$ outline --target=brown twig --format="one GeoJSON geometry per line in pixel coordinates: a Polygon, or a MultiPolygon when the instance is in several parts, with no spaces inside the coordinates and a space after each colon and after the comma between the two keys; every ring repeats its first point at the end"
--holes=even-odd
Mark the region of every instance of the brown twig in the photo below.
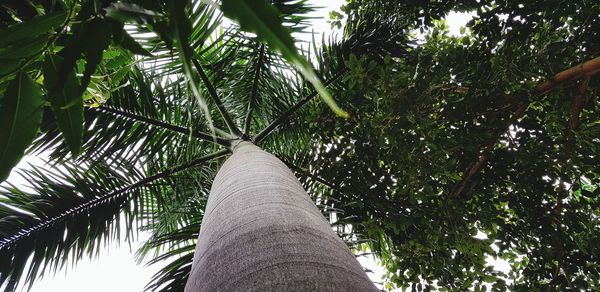
{"type": "MultiPolygon", "coordinates": [[[[470,164],[465,171],[460,182],[457,183],[448,197],[451,200],[458,198],[462,193],[473,177],[480,171],[487,161],[489,154],[493,149],[502,135],[509,130],[510,126],[523,116],[528,106],[528,98],[518,98],[514,94],[511,98],[517,101],[518,105],[508,122],[498,132],[490,143],[486,144],[480,153],[477,161],[470,164]]],[[[558,73],[536,86],[526,97],[545,94],[554,89],[561,84],[569,81],[576,80],[584,76],[592,76],[600,71],[600,57],[595,58],[558,73]]],[[[579,124],[579,114],[583,102],[576,108],[572,106],[572,116],[575,111],[577,114],[577,118],[570,121],[579,124]]]]}

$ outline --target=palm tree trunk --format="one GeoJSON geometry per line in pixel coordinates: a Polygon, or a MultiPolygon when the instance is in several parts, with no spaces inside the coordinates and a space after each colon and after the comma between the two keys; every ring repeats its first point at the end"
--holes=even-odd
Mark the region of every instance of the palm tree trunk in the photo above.
{"type": "Polygon", "coordinates": [[[277,158],[249,142],[242,142],[234,148],[234,153],[224,164],[215,178],[204,215],[190,275],[185,288],[185,292],[208,291],[378,291],[344,242],[337,236],[288,167],[277,158]]]}

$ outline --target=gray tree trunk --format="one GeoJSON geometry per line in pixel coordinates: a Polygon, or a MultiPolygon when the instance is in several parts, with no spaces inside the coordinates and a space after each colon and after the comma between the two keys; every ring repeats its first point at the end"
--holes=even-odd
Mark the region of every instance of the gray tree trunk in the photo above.
{"type": "Polygon", "coordinates": [[[337,236],[288,167],[277,158],[249,142],[241,142],[219,171],[213,184],[202,223],[193,261],[191,273],[185,288],[185,292],[208,291],[378,291],[344,242],[337,236]]]}

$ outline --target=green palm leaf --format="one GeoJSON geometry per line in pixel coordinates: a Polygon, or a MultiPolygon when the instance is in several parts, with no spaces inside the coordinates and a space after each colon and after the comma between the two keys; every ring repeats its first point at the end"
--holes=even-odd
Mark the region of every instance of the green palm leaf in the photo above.
{"type": "MultiPolygon", "coordinates": [[[[2,204],[0,228],[2,235],[0,242],[0,257],[2,263],[0,283],[8,280],[7,289],[12,290],[23,272],[27,274],[27,280],[31,281],[48,268],[56,269],[63,266],[70,259],[79,259],[85,254],[91,255],[96,252],[102,240],[109,240],[118,235],[120,231],[120,213],[134,215],[134,210],[144,201],[138,200],[132,204],[129,199],[140,194],[140,189],[126,189],[128,185],[142,178],[142,174],[132,165],[121,162],[122,168],[117,168],[107,163],[99,163],[90,168],[84,165],[64,164],[55,167],[51,173],[37,166],[22,172],[22,176],[32,184],[29,190],[10,185],[3,187],[0,195],[2,204]],[[24,270],[30,255],[32,258],[28,270],[24,270]],[[115,194],[103,197],[106,194],[115,194]]],[[[133,227],[129,217],[125,215],[125,229],[128,236],[132,235],[133,227]]]]}

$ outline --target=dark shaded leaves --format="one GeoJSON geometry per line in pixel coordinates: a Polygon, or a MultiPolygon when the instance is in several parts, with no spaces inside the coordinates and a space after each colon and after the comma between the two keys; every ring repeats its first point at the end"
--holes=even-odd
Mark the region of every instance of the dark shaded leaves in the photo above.
{"type": "Polygon", "coordinates": [[[106,12],[106,16],[119,20],[123,22],[134,21],[140,23],[148,23],[152,21],[156,17],[160,17],[161,15],[151,10],[146,9],[135,4],[129,3],[112,3],[110,6],[104,9],[106,12]]]}
{"type": "MultiPolygon", "coordinates": [[[[83,131],[83,102],[81,97],[78,93],[79,89],[79,84],[74,72],[70,72],[66,77],[66,82],[62,89],[53,96],[49,96],[53,111],[59,128],[67,145],[72,153],[76,157],[80,150],[83,131]]],[[[60,56],[52,55],[47,55],[43,68],[44,74],[44,85],[49,90],[54,87],[58,79],[58,71],[63,60],[60,56]]]]}
{"type": "Polygon", "coordinates": [[[65,21],[67,16],[67,12],[62,11],[58,12],[53,12],[40,16],[35,17],[28,21],[19,23],[9,27],[6,30],[0,31],[0,47],[15,41],[35,37],[57,27],[65,21]]]}
{"type": "Polygon", "coordinates": [[[123,23],[116,21],[109,21],[112,31],[112,37],[114,44],[120,46],[125,49],[126,49],[135,54],[145,56],[153,56],[150,52],[144,48],[124,29],[123,23]]]}
{"type": "Polygon", "coordinates": [[[25,72],[20,72],[9,84],[5,93],[0,110],[0,181],[4,181],[8,176],[12,168],[16,165],[23,155],[26,149],[36,136],[42,117],[42,109],[44,102],[40,88],[25,72]]]}
{"type": "Polygon", "coordinates": [[[107,49],[110,42],[111,34],[110,26],[107,21],[99,18],[95,18],[84,24],[82,31],[85,43],[83,45],[85,46],[86,60],[85,68],[83,76],[81,80],[81,90],[82,92],[87,88],[92,74],[95,72],[96,68],[102,59],[102,54],[106,48],[107,49]]]}

